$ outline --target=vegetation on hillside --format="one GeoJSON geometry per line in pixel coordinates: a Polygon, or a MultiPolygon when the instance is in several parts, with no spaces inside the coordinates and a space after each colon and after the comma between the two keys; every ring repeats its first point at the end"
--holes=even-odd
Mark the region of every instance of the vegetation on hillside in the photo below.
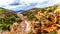
{"type": "Polygon", "coordinates": [[[7,29],[9,29],[10,25],[11,25],[15,22],[21,22],[22,21],[16,14],[16,13],[10,10],[4,9],[5,8],[0,8],[0,30],[7,29]],[[18,20],[18,18],[19,18],[19,19],[18,20]]]}
{"type": "Polygon", "coordinates": [[[59,6],[50,6],[52,7],[40,8],[34,8],[30,10],[28,10],[24,12],[21,13],[17,12],[13,12],[13,11],[1,8],[0,9],[0,30],[9,30],[10,28],[12,29],[8,32],[13,34],[14,31],[14,34],[18,33],[22,34],[20,33],[24,33],[25,34],[26,32],[25,33],[26,29],[28,34],[60,34],[60,8],[57,7],[59,6]],[[22,30],[23,30],[23,31],[22,32],[22,30]]]}
{"type": "Polygon", "coordinates": [[[40,8],[34,8],[30,10],[26,11],[22,13],[23,15],[28,17],[29,20],[38,20],[35,16],[37,13],[41,11],[42,12],[47,12],[45,11],[50,12],[54,12],[54,10],[58,7],[56,6],[50,6],[52,7],[40,8]]]}
{"type": "MultiPolygon", "coordinates": [[[[47,7],[47,8],[34,8],[34,9],[29,10],[22,13],[24,16],[27,16],[27,17],[30,21],[34,21],[34,24],[36,24],[36,25],[33,25],[34,27],[31,28],[31,29],[34,29],[34,30],[32,30],[29,34],[33,34],[34,32],[35,34],[58,34],[59,32],[58,31],[60,31],[59,29],[60,29],[59,25],[60,26],[59,23],[60,23],[60,16],[59,15],[60,15],[60,8],[58,8],[58,6],[51,6],[51,7],[47,7]],[[35,30],[35,29],[37,29],[35,30]],[[37,23],[36,22],[37,22],[37,23]],[[37,25],[38,24],[38,25],[37,25]],[[58,29],[58,30],[57,29],[58,29]],[[57,30],[57,31],[56,31],[57,30]],[[35,31],[35,32],[34,31],[35,31]]],[[[32,23],[33,24],[33,22],[32,23]]]]}

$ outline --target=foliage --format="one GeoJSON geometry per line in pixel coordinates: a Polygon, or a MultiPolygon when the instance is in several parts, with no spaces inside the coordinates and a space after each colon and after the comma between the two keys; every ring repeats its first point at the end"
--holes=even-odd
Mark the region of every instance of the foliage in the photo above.
{"type": "Polygon", "coordinates": [[[58,32],[55,31],[47,33],[48,34],[58,34],[56,33],[58,32]]]}
{"type": "Polygon", "coordinates": [[[44,11],[51,12],[52,12],[58,7],[54,5],[54,6],[43,8],[36,8],[26,11],[22,13],[23,15],[28,17],[29,20],[33,20],[33,19],[37,20],[37,18],[33,15],[37,14],[37,12],[41,11],[42,12],[46,12],[44,11]]]}
{"type": "Polygon", "coordinates": [[[15,22],[19,22],[17,21],[21,22],[22,20],[15,14],[16,13],[10,10],[8,10],[1,8],[0,9],[0,29],[3,29],[1,30],[5,29],[9,29],[10,25],[11,25],[15,22]],[[19,18],[19,20],[15,20],[18,18],[19,18]]]}

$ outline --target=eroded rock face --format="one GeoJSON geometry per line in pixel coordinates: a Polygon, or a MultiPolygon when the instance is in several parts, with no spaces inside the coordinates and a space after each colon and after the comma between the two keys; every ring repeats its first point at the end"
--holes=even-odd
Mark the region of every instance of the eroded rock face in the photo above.
{"type": "Polygon", "coordinates": [[[9,31],[7,30],[2,30],[4,31],[0,31],[0,34],[9,34],[9,31]]]}
{"type": "Polygon", "coordinates": [[[11,26],[11,30],[10,33],[13,34],[27,34],[26,31],[26,24],[22,22],[20,24],[16,23],[15,23],[11,26]]]}
{"type": "Polygon", "coordinates": [[[26,29],[26,23],[25,25],[22,21],[21,24],[15,23],[10,27],[10,31],[6,30],[4,32],[4,30],[0,32],[0,34],[27,34],[26,29]]]}

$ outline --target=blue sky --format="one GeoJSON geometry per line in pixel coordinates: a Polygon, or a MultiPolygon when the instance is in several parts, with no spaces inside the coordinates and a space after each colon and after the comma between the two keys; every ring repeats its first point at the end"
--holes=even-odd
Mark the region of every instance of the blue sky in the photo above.
{"type": "Polygon", "coordinates": [[[1,0],[0,3],[0,7],[4,7],[2,8],[13,10],[15,11],[24,10],[22,11],[27,10],[34,8],[42,8],[52,6],[55,4],[56,4],[60,3],[60,0],[1,0]]]}

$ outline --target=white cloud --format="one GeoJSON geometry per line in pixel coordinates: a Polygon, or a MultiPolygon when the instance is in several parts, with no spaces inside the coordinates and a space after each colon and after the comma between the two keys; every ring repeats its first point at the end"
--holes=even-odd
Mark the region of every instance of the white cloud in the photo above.
{"type": "Polygon", "coordinates": [[[1,7],[12,10],[16,11],[19,10],[27,10],[32,8],[36,8],[34,7],[39,8],[51,6],[55,4],[60,3],[60,0],[1,0],[0,3],[0,7],[1,7]],[[12,4],[13,4],[13,5],[12,6],[12,4]],[[15,4],[17,5],[14,5],[15,4]]]}
{"type": "Polygon", "coordinates": [[[15,0],[1,0],[0,3],[0,5],[6,5],[11,3],[15,0]]]}
{"type": "Polygon", "coordinates": [[[20,0],[21,2],[28,3],[40,3],[48,0],[20,0]]]}

